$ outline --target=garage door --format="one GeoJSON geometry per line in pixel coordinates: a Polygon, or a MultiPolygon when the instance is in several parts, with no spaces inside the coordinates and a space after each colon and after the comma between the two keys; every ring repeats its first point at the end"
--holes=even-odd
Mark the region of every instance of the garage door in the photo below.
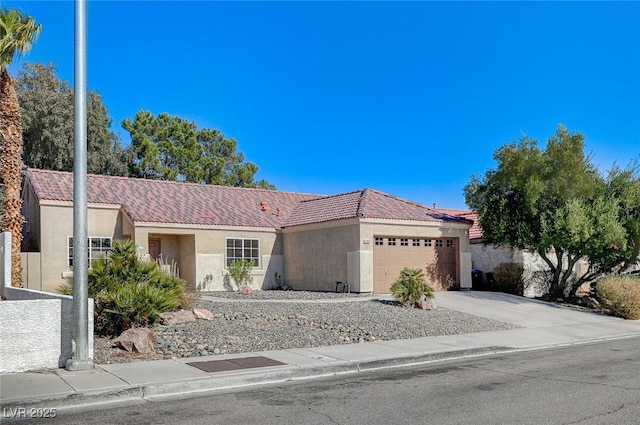
{"type": "Polygon", "coordinates": [[[404,267],[419,268],[424,271],[427,282],[437,290],[445,290],[458,288],[459,284],[457,275],[458,239],[446,238],[436,239],[384,236],[375,236],[373,249],[374,257],[374,293],[390,293],[391,284],[399,277],[401,271],[404,267]]]}

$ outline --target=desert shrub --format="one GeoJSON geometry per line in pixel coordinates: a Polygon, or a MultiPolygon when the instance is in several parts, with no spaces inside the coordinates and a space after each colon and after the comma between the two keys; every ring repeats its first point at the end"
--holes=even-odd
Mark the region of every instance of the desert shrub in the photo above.
{"type": "Polygon", "coordinates": [[[604,310],[608,310],[609,314],[627,319],[636,320],[640,319],[640,278],[631,276],[610,276],[599,280],[596,284],[596,292],[601,301],[604,310]]]}
{"type": "Polygon", "coordinates": [[[499,291],[517,295],[524,295],[524,280],[523,278],[524,268],[521,264],[511,263],[502,263],[494,269],[493,273],[495,280],[497,290],[499,291]]]}
{"type": "Polygon", "coordinates": [[[230,264],[228,273],[231,278],[234,281],[240,291],[241,290],[250,285],[253,279],[251,273],[253,266],[253,262],[250,260],[235,260],[230,264]]]}
{"type": "MultiPolygon", "coordinates": [[[[195,299],[190,292],[185,290],[185,281],[172,274],[161,270],[157,263],[141,258],[136,251],[135,244],[131,241],[114,241],[113,247],[106,257],[94,261],[88,275],[88,295],[95,300],[94,317],[94,329],[97,334],[106,335],[115,335],[133,326],[143,326],[154,323],[162,312],[171,311],[186,306],[195,299]]],[[[58,290],[63,293],[72,294],[72,282],[70,281],[58,290]]]]}
{"type": "Polygon", "coordinates": [[[426,281],[422,269],[414,269],[405,267],[401,272],[399,277],[393,284],[391,288],[393,294],[400,303],[407,305],[412,305],[419,301],[423,295],[429,298],[434,298],[434,293],[433,289],[426,281]]]}

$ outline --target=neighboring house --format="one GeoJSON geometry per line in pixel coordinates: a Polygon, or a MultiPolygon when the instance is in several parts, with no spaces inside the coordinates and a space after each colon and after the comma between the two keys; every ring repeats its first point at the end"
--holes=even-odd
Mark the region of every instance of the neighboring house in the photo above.
{"type": "MultiPolygon", "coordinates": [[[[274,273],[280,274],[289,287],[299,290],[335,290],[337,281],[348,285],[353,292],[387,293],[404,266],[424,268],[430,280],[438,289],[471,288],[471,256],[468,237],[471,221],[371,189],[367,189],[331,196],[95,175],[89,175],[87,179],[89,252],[90,260],[106,254],[115,239],[132,239],[140,253],[176,266],[180,275],[193,288],[204,291],[232,289],[227,270],[235,259],[248,259],[254,262],[253,289],[274,287],[274,273]]],[[[27,287],[52,292],[70,275],[73,264],[72,223],[73,173],[28,169],[25,175],[23,212],[26,218],[23,247],[23,268],[27,287]]]]}
{"type": "MultiPolygon", "coordinates": [[[[548,270],[548,266],[538,253],[525,250],[515,250],[507,246],[490,245],[485,242],[483,230],[480,225],[479,216],[474,212],[469,210],[438,208],[434,209],[443,213],[472,220],[473,224],[469,231],[470,249],[472,260],[472,269],[481,271],[485,273],[491,273],[499,265],[503,263],[513,263],[522,265],[525,272],[525,280],[528,284],[524,296],[539,296],[545,292],[541,289],[547,281],[544,272],[548,270]]],[[[580,276],[587,272],[588,266],[587,261],[579,260],[574,267],[574,273],[580,276]]],[[[552,261],[556,256],[551,256],[552,261]]]]}

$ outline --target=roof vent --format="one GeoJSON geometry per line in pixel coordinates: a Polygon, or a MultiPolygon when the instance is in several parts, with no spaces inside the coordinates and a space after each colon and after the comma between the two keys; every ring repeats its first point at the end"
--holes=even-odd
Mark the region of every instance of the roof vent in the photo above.
{"type": "Polygon", "coordinates": [[[260,202],[261,210],[268,213],[269,213],[271,209],[267,201],[262,201],[260,202]]]}

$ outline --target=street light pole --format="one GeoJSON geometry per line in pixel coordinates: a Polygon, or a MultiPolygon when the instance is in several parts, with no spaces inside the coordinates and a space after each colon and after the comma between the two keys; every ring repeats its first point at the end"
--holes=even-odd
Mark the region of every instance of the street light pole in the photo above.
{"type": "Polygon", "coordinates": [[[89,357],[88,294],[88,251],[87,208],[87,120],[86,83],[86,0],[75,0],[75,45],[74,94],[74,152],[73,183],[73,320],[74,320],[72,345],[73,355],[66,363],[66,370],[85,370],[94,368],[94,360],[89,357]]]}

